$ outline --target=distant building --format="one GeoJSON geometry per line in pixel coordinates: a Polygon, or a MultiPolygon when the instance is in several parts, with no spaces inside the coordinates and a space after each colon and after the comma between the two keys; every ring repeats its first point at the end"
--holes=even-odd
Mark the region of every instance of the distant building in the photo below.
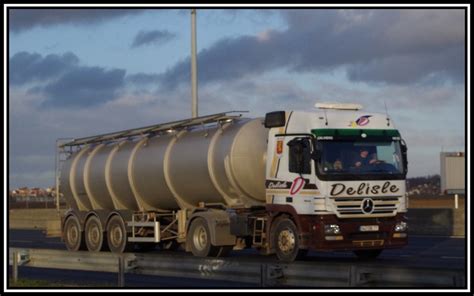
{"type": "Polygon", "coordinates": [[[464,194],[465,192],[465,156],[464,152],[441,152],[440,156],[441,166],[440,165],[441,173],[441,193],[448,194],[457,194],[455,193],[464,194]]]}
{"type": "Polygon", "coordinates": [[[18,195],[23,196],[28,196],[29,194],[29,188],[27,187],[23,187],[19,188],[16,190],[18,194],[18,195]]]}

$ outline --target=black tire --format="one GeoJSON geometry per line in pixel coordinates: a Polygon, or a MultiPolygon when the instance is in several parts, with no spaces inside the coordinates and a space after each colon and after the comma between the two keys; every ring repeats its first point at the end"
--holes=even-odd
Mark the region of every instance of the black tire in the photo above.
{"type": "Polygon", "coordinates": [[[72,216],[67,217],[64,225],[63,234],[63,238],[67,248],[70,251],[74,251],[85,250],[86,248],[84,240],[84,234],[81,230],[79,219],[74,215],[70,215],[72,216]]]}
{"type": "Polygon", "coordinates": [[[120,253],[133,251],[134,244],[128,242],[127,239],[128,235],[127,234],[125,223],[121,216],[117,215],[113,215],[109,220],[106,227],[107,231],[107,238],[108,246],[111,252],[116,253],[120,253]]]}
{"type": "Polygon", "coordinates": [[[383,250],[381,249],[376,249],[374,250],[357,250],[353,251],[354,253],[358,258],[367,260],[371,259],[375,259],[381,254],[383,250]]]}
{"type": "Polygon", "coordinates": [[[107,249],[107,243],[104,237],[105,237],[104,230],[100,221],[98,217],[92,215],[86,220],[84,235],[85,233],[85,242],[88,250],[92,252],[97,252],[102,251],[107,249]]]}
{"type": "Polygon", "coordinates": [[[219,247],[216,247],[211,244],[211,236],[208,225],[204,219],[199,217],[192,221],[191,225],[188,232],[187,240],[187,244],[190,244],[193,255],[199,257],[214,257],[218,255],[220,250],[219,247]]]}
{"type": "Polygon", "coordinates": [[[274,227],[272,227],[272,243],[275,250],[277,256],[280,261],[288,262],[292,262],[296,259],[301,257],[307,253],[307,250],[301,249],[299,248],[300,242],[298,233],[297,228],[293,221],[288,218],[280,218],[275,221],[274,227]]]}

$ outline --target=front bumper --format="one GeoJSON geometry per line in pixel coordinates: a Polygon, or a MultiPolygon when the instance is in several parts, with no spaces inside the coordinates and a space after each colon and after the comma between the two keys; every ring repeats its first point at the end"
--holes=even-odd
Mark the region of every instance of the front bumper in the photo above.
{"type": "Polygon", "coordinates": [[[300,225],[302,233],[301,239],[303,247],[314,250],[333,251],[345,251],[374,249],[381,249],[400,248],[406,245],[408,241],[408,236],[406,232],[395,232],[394,229],[396,224],[402,221],[406,221],[405,214],[398,214],[394,217],[374,218],[339,219],[336,215],[308,216],[300,216],[300,225]],[[336,234],[325,234],[325,225],[332,225],[339,225],[340,233],[336,234]],[[361,231],[361,226],[375,226],[379,227],[377,231],[361,231]]]}

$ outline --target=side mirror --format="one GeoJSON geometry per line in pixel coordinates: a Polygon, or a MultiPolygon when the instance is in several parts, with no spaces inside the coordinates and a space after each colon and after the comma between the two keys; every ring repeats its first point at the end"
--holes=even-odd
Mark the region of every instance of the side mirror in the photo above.
{"type": "Polygon", "coordinates": [[[403,140],[401,140],[401,150],[403,162],[404,172],[406,174],[408,170],[408,166],[407,151],[408,149],[405,141],[403,140]]]}
{"type": "Polygon", "coordinates": [[[264,124],[265,128],[281,127],[285,126],[286,122],[286,116],[285,111],[274,111],[276,112],[271,112],[266,114],[264,124]]]}
{"type": "Polygon", "coordinates": [[[406,153],[408,149],[406,145],[406,142],[403,140],[401,140],[401,150],[403,154],[407,154],[406,153]]]}

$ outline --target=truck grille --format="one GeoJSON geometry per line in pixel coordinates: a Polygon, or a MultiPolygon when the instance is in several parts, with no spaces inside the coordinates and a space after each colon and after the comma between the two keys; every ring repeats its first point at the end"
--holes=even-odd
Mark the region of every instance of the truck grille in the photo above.
{"type": "Polygon", "coordinates": [[[399,197],[395,196],[396,197],[342,197],[331,199],[332,204],[336,210],[337,217],[388,217],[396,215],[396,211],[400,202],[399,197]]]}

